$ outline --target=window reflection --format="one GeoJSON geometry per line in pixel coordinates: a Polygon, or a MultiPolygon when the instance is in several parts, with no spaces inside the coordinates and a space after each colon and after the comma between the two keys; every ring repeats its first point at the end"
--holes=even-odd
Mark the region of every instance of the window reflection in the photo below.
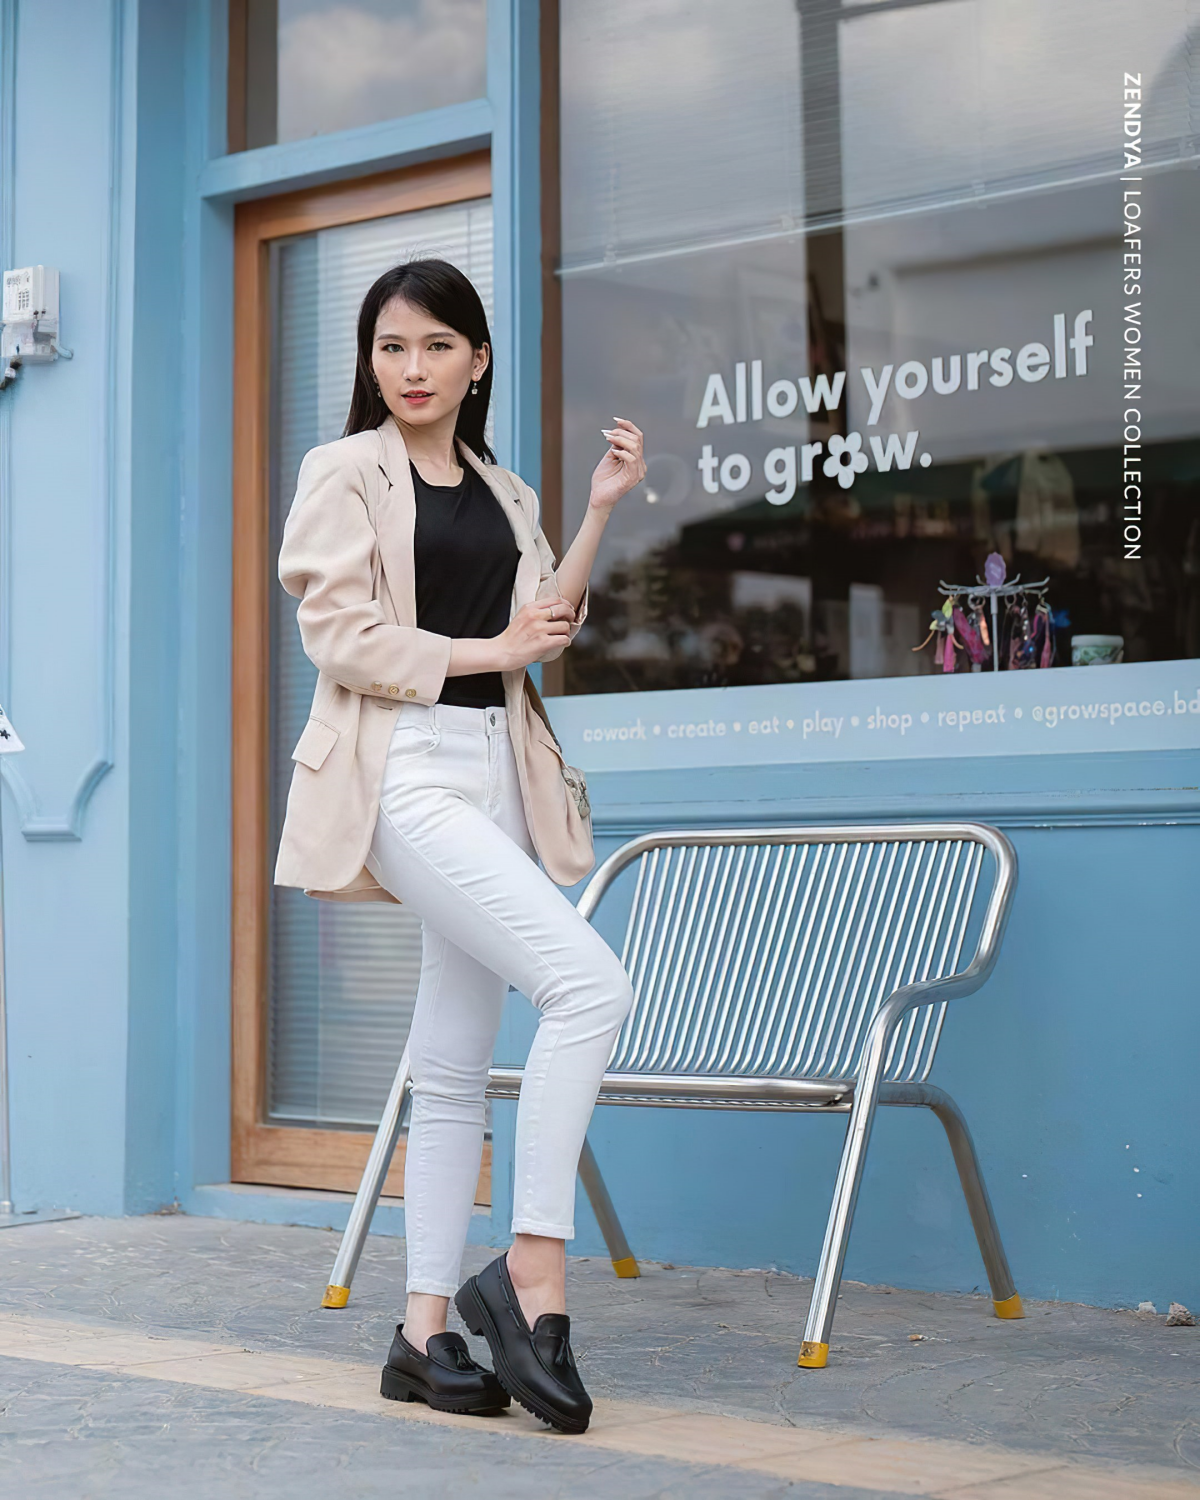
{"type": "Polygon", "coordinates": [[[940,579],[972,583],[992,550],[1025,579],[1050,578],[1049,600],[1060,622],[1057,663],[1069,662],[1072,633],[1122,634],[1128,661],[1200,655],[1200,392],[1189,249],[1200,234],[1197,146],[1187,105],[1200,43],[1167,0],[1140,8],[1145,214],[1154,236],[1154,279],[1141,312],[1148,373],[1140,388],[1144,548],[1140,561],[1122,557],[1122,216],[1119,184],[1126,13],[1110,0],[936,0],[932,3],[840,6],[833,0],[769,0],[735,13],[717,0],[654,7],[562,5],[562,281],[564,346],[564,531],[578,523],[610,414],[630,415],[647,431],[648,480],[615,511],[597,566],[589,620],[564,661],[566,691],[583,692],[899,675],[935,670],[932,651],[914,651],[926,634],[940,579]],[[636,58],[620,42],[629,25],[640,33],[636,58]]]}
{"type": "Polygon", "coordinates": [[[486,93],[486,0],[230,0],[230,151],[250,148],[353,128],[481,97],[486,93]]]}

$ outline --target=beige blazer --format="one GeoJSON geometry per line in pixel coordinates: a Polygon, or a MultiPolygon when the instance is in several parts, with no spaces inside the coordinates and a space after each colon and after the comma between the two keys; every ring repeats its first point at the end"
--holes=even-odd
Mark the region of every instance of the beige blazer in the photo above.
{"type": "MultiPolygon", "coordinates": [[[[297,615],[304,651],[320,672],[309,718],[293,753],[294,766],[274,878],[276,884],[303,888],[311,896],[340,900],[394,900],[363,866],[374,832],[387,753],[398,705],[405,701],[434,704],[443,688],[452,639],[417,628],[414,568],[415,499],[407,452],[399,427],[390,417],[382,426],[312,449],[303,460],[279,552],[279,578],[289,593],[300,598],[297,615]]],[[[461,460],[481,474],[511,523],[519,552],[510,616],[533,599],[558,596],[553,554],[540,527],[538,497],[519,477],[485,464],[460,441],[461,460]]],[[[535,826],[526,761],[525,668],[503,673],[508,723],[531,834],[535,826]]],[[[587,613],[586,591],[570,635],[573,639],[587,613]]],[[[564,648],[560,645],[540,660],[554,660],[564,648]]]]}

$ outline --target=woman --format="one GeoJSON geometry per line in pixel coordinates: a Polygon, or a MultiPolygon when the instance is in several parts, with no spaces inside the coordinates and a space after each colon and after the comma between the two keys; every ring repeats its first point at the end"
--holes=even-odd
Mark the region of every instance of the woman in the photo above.
{"type": "Polygon", "coordinates": [[[490,335],[480,297],[461,271],[440,260],[417,260],[388,271],[368,291],[359,316],[357,373],[344,437],[306,454],[283,535],[278,574],[294,596],[304,650],[320,671],[311,716],[298,744],[275,880],[332,899],[400,900],[422,919],[422,968],[409,1044],[414,1086],[406,1161],[407,1305],[383,1372],[382,1394],[459,1412],[494,1413],[515,1398],[562,1431],[584,1431],[592,1408],[571,1356],[565,1298],[565,1241],[571,1238],[577,1159],[612,1045],[631,1004],[630,983],[617,957],[536,862],[538,856],[572,881],[587,869],[549,852],[558,833],[528,772],[536,747],[524,724],[524,669],[559,656],[584,622],[588,579],[611,508],[645,475],[641,431],[623,418],[604,432],[609,447],[594,471],[586,516],[558,569],[538,522],[538,499],[520,479],[498,468],[484,435],[492,378],[490,335]],[[517,1119],[512,1247],[456,1294],[468,1327],[489,1340],[495,1374],[474,1362],[462,1337],[446,1331],[448,1300],[456,1288],[481,1159],[488,1069],[509,984],[531,998],[541,1016],[524,1075],[517,1119]]]}

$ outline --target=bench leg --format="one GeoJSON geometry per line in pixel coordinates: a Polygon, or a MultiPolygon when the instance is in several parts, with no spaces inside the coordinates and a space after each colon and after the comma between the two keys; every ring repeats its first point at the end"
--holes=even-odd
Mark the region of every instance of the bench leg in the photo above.
{"type": "Polygon", "coordinates": [[[410,1078],[409,1051],[405,1047],[359,1186],[322,1303],[324,1309],[339,1309],[347,1306],[352,1282],[395,1149],[401,1128],[410,1078]]]}
{"type": "Polygon", "coordinates": [[[936,1099],[928,1105],[941,1122],[947,1134],[991,1288],[995,1310],[998,1317],[1008,1319],[1023,1318],[1023,1309],[1004,1250],[988,1193],[982,1177],[973,1141],[965,1120],[953,1099],[939,1088],[936,1099]]]}
{"type": "Polygon", "coordinates": [[[616,1274],[620,1278],[640,1277],[640,1270],[627,1241],[589,1142],[585,1139],[579,1161],[578,1172],[605,1240],[616,1274]]]}
{"type": "Polygon", "coordinates": [[[873,1078],[864,1077],[855,1095],[850,1117],[798,1363],[802,1368],[819,1369],[827,1364],[830,1335],[856,1201],[861,1183],[867,1147],[876,1108],[879,1076],[877,1072],[873,1078]]]}

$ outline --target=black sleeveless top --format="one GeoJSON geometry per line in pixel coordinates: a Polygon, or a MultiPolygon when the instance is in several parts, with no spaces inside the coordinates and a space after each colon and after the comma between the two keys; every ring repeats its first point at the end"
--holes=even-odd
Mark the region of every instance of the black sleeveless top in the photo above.
{"type": "MultiPolygon", "coordinates": [[[[416,501],[414,547],[417,626],[421,629],[453,638],[494,638],[508,627],[519,552],[513,530],[498,500],[478,473],[464,464],[463,479],[454,486],[429,485],[409,460],[416,501]]],[[[446,677],[438,702],[480,708],[505,705],[502,677],[499,671],[446,677]]]]}

